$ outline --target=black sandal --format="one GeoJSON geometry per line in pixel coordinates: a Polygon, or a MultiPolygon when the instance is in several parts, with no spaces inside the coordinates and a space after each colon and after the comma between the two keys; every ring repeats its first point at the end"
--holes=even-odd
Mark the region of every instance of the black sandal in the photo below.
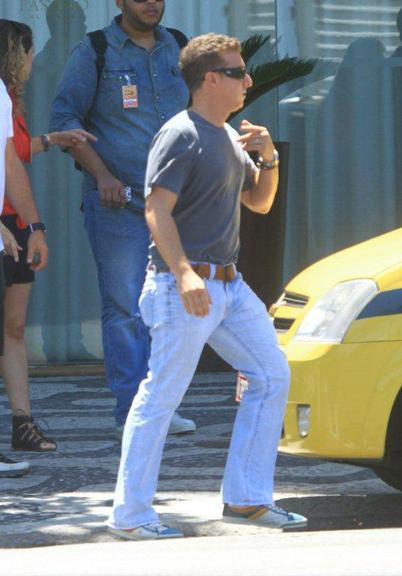
{"type": "Polygon", "coordinates": [[[41,429],[34,421],[32,417],[24,415],[22,416],[13,416],[12,447],[14,450],[23,451],[48,452],[57,450],[57,444],[54,440],[45,437],[41,429]]]}

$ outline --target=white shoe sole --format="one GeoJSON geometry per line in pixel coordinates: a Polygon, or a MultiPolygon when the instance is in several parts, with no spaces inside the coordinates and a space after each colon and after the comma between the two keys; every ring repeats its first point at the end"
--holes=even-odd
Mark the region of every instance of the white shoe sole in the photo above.
{"type": "Polygon", "coordinates": [[[304,521],[297,522],[283,526],[282,527],[281,529],[285,531],[289,531],[296,530],[307,527],[308,525],[308,520],[304,521]]]}
{"type": "Polygon", "coordinates": [[[155,535],[151,533],[148,537],[148,535],[138,535],[132,532],[129,532],[125,530],[122,530],[109,527],[108,530],[113,534],[127,540],[136,541],[159,540],[166,539],[181,538],[185,536],[181,533],[176,534],[160,535],[162,534],[155,535]]]}
{"type": "Polygon", "coordinates": [[[169,427],[168,434],[170,435],[174,435],[190,433],[195,432],[197,426],[193,425],[188,425],[188,426],[174,427],[173,426],[171,430],[169,427]]]}
{"type": "Polygon", "coordinates": [[[30,467],[27,468],[19,470],[13,470],[7,471],[1,470],[0,473],[0,477],[3,478],[3,477],[8,478],[16,478],[21,477],[29,473],[30,471],[30,467]]]}
{"type": "Polygon", "coordinates": [[[308,520],[306,520],[280,525],[276,525],[270,524],[266,522],[256,520],[252,520],[245,518],[237,518],[233,517],[222,516],[222,521],[226,523],[238,524],[259,526],[273,529],[288,530],[303,528],[308,525],[308,520]]]}

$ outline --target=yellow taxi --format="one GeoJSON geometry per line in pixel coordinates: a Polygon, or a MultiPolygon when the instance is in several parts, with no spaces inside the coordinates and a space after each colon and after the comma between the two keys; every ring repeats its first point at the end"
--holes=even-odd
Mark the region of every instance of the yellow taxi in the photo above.
{"type": "Polygon", "coordinates": [[[290,281],[281,297],[273,308],[274,323],[279,339],[291,366],[292,380],[280,449],[283,453],[329,459],[371,467],[389,485],[402,491],[402,227],[394,231],[374,238],[331,255],[307,268],[290,281]]]}

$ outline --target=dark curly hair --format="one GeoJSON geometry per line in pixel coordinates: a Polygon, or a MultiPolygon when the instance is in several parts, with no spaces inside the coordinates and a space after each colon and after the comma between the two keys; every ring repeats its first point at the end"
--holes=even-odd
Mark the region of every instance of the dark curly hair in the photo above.
{"type": "Polygon", "coordinates": [[[33,36],[31,28],[27,24],[5,19],[0,19],[0,76],[6,86],[7,90],[12,93],[15,100],[15,107],[18,111],[23,109],[22,96],[24,85],[27,79],[24,72],[25,64],[25,57],[29,52],[33,45],[33,36]]]}

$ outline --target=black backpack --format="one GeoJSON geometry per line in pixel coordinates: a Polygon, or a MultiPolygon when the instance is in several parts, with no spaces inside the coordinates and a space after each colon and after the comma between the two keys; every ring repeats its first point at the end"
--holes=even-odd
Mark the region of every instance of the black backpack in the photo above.
{"type": "MultiPolygon", "coordinates": [[[[98,87],[105,63],[105,55],[108,45],[105,33],[102,29],[98,29],[87,34],[90,40],[92,47],[96,54],[97,84],[98,87]]],[[[173,35],[179,47],[182,48],[186,46],[188,42],[188,39],[184,33],[174,28],[167,28],[165,29],[173,35]]],[[[74,163],[77,170],[82,171],[82,167],[75,161],[74,163]]],[[[83,123],[85,127],[85,118],[83,123]]]]}

